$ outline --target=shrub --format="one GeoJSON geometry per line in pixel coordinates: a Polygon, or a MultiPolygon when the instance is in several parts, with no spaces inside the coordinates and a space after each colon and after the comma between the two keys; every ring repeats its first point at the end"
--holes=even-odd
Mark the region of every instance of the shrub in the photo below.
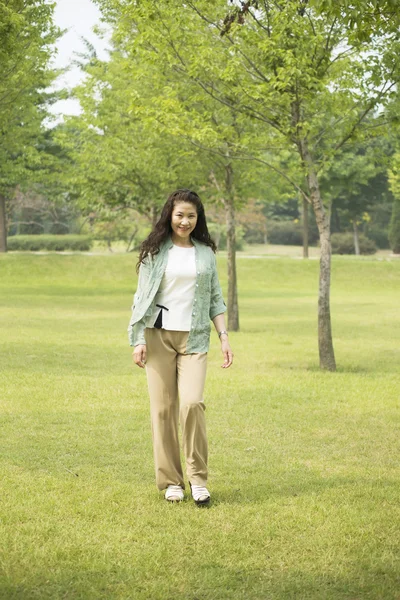
{"type": "Polygon", "coordinates": [[[92,240],[89,236],[77,235],[17,235],[15,236],[10,236],[7,241],[7,246],[10,251],[38,251],[42,250],[47,251],[89,251],[92,245],[92,240]]]}
{"type": "Polygon", "coordinates": [[[366,237],[374,241],[378,248],[382,249],[386,249],[390,248],[387,229],[374,225],[368,225],[365,231],[366,237]]]}
{"type": "MultiPolygon", "coordinates": [[[[227,246],[227,242],[226,233],[225,229],[221,226],[215,223],[208,223],[208,229],[211,237],[215,242],[217,244],[218,250],[226,250],[227,246]]],[[[243,250],[244,246],[244,232],[242,226],[237,226],[235,232],[236,246],[236,250],[243,250]]]]}
{"type": "MultiPolygon", "coordinates": [[[[268,221],[267,231],[268,243],[283,245],[292,245],[303,246],[303,228],[301,223],[297,223],[290,221],[268,221]]],[[[309,234],[309,243],[312,244],[318,240],[318,232],[316,227],[312,227],[310,221],[309,234]]]]}
{"type": "MultiPolygon", "coordinates": [[[[331,235],[332,253],[335,254],[355,254],[354,242],[354,238],[353,234],[349,232],[350,233],[335,233],[331,235]]],[[[359,237],[360,254],[373,254],[378,250],[374,241],[369,239],[361,234],[359,237]]]]}
{"type": "Polygon", "coordinates": [[[262,231],[254,229],[247,229],[244,234],[244,240],[249,244],[261,244],[265,243],[265,235],[262,231]]]}
{"type": "Polygon", "coordinates": [[[394,254],[400,254],[400,199],[396,198],[393,203],[392,215],[389,227],[389,238],[390,246],[394,254]]]}

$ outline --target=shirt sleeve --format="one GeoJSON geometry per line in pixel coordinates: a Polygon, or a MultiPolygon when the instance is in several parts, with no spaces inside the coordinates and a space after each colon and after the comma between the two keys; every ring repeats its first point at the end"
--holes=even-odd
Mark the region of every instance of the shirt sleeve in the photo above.
{"type": "Polygon", "coordinates": [[[215,255],[213,255],[214,267],[212,276],[211,287],[210,311],[209,314],[211,320],[219,314],[226,312],[226,305],[223,298],[218,276],[215,255]]]}
{"type": "MultiPolygon", "coordinates": [[[[133,318],[131,317],[128,328],[128,337],[130,346],[135,346],[139,344],[145,344],[144,330],[146,318],[144,317],[137,322],[133,324],[133,318]]],[[[140,265],[138,283],[136,291],[133,298],[132,313],[137,303],[140,301],[146,285],[150,272],[148,259],[144,259],[146,260],[140,265]]]]}
{"type": "Polygon", "coordinates": [[[129,336],[129,340],[130,346],[135,346],[141,344],[146,344],[144,333],[145,327],[145,317],[144,317],[132,326],[130,328],[129,336]]]}

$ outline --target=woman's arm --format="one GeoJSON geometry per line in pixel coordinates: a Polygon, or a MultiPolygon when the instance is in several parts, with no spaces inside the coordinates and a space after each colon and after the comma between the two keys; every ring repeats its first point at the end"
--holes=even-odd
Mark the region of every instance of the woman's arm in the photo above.
{"type": "Polygon", "coordinates": [[[233,361],[233,354],[229,343],[227,330],[226,332],[225,318],[223,313],[217,315],[213,318],[213,322],[216,330],[219,336],[221,343],[221,350],[223,354],[224,358],[224,362],[221,368],[227,368],[231,366],[233,361]]]}

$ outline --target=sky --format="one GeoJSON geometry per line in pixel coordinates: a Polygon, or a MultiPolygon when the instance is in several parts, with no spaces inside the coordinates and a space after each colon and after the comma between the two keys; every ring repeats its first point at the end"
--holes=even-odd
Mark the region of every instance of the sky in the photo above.
{"type": "MultiPolygon", "coordinates": [[[[81,38],[85,36],[94,46],[100,59],[106,59],[108,55],[106,51],[107,43],[92,32],[94,25],[100,25],[100,12],[96,5],[90,0],[57,0],[54,15],[55,24],[62,29],[68,29],[63,37],[58,40],[57,45],[58,52],[53,64],[58,68],[68,67],[74,59],[74,52],[81,52],[86,50],[81,38]]],[[[72,66],[66,73],[57,80],[56,88],[66,87],[70,89],[78,84],[82,79],[82,74],[77,67],[72,66]]],[[[80,110],[78,101],[72,100],[58,101],[52,108],[51,112],[59,116],[57,120],[61,120],[63,114],[79,114],[80,110]]]]}

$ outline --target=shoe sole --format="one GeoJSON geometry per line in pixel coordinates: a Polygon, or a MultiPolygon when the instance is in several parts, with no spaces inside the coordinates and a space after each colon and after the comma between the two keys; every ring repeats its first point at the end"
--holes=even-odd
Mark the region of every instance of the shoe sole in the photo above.
{"type": "Polygon", "coordinates": [[[211,499],[209,496],[207,499],[203,500],[194,500],[195,504],[198,506],[205,506],[210,504],[211,499]]]}

